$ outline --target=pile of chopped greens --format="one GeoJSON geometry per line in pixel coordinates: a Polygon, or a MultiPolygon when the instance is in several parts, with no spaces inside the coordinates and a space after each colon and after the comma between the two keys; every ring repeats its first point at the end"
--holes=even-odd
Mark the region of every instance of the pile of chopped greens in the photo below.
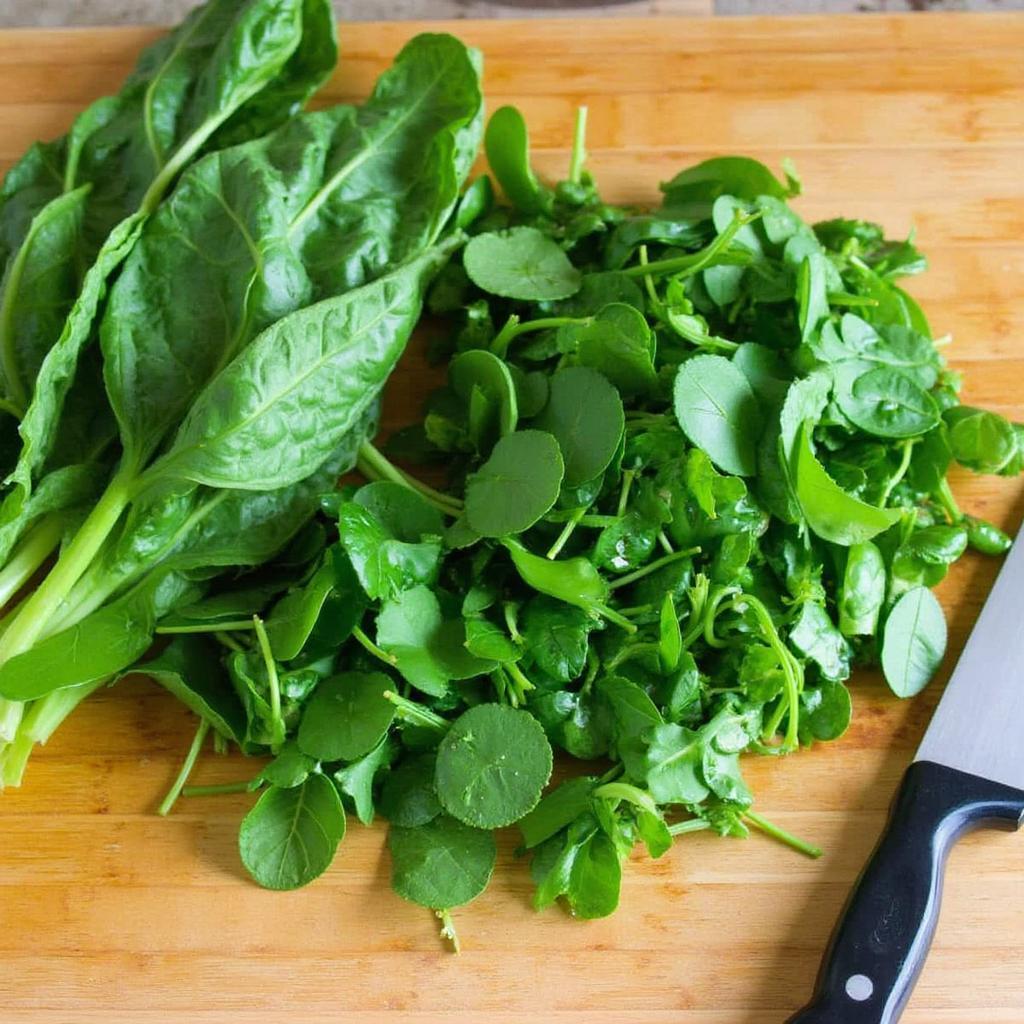
{"type": "Polygon", "coordinates": [[[436,912],[457,944],[449,911],[483,892],[495,865],[494,829],[518,826],[541,908],[562,899],[578,918],[604,917],[618,906],[623,861],[639,842],[656,858],[689,831],[744,837],[753,827],[814,856],[815,848],[760,816],[742,774],[741,754],[777,756],[842,736],[850,721],[852,668],[879,664],[894,694],[908,698],[925,687],[945,654],[946,624],[932,589],[967,548],[1000,555],[1010,541],[996,526],[959,511],[946,478],[951,464],[1008,476],[1024,467],[1023,429],[992,412],[964,406],[922,309],[895,281],[926,268],[914,241],[889,241],[876,224],[843,218],[809,226],[788,204],[801,186],[742,156],[706,160],[665,183],[660,207],[637,211],[604,203],[587,168],[583,110],[566,179],[550,188],[532,172],[524,118],[511,106],[493,113],[484,135],[490,175],[463,189],[480,137],[479,57],[448,36],[417,36],[362,106],[294,113],[331,67],[334,47],[325,3],[211,3],[146,55],[121,95],[91,106],[63,141],[34,148],[4,181],[0,219],[5,261],[0,329],[9,478],[0,516],[0,594],[8,600],[59,544],[59,556],[38,588],[11,606],[0,637],[3,780],[18,783],[28,756],[89,692],[138,670],[154,678],[199,716],[199,731],[161,813],[179,798],[243,790],[260,793],[240,827],[240,858],[258,884],[284,890],[310,883],[330,865],[351,816],[387,819],[395,892],[436,912]],[[424,298],[432,358],[447,370],[418,422],[374,447],[376,400],[420,316],[424,298]],[[187,787],[187,779],[211,730],[217,747],[274,757],[239,784],[187,787]],[[564,781],[548,788],[557,751],[564,781]],[[363,481],[333,486],[353,466],[363,481]]]}

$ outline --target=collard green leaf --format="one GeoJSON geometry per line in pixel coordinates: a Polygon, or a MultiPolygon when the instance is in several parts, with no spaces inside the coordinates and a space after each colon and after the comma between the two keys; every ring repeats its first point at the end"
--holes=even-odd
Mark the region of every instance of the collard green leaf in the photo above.
{"type": "Polygon", "coordinates": [[[345,815],[339,796],[332,782],[321,774],[312,774],[299,786],[288,788],[271,787],[264,792],[242,823],[239,836],[239,845],[242,861],[250,875],[264,888],[279,890],[295,889],[309,883],[328,868],[345,833],[345,815]]]}
{"type": "Polygon", "coordinates": [[[673,407],[681,427],[691,441],[706,452],[717,466],[726,472],[751,477],[756,473],[755,447],[763,422],[760,407],[744,375],[728,360],[718,355],[699,355],[683,363],[675,379],[673,394],[673,407]]]}
{"type": "Polygon", "coordinates": [[[502,297],[527,301],[564,299],[577,292],[581,284],[581,276],[560,247],[550,236],[533,227],[518,227],[500,232],[491,232],[475,236],[468,244],[464,253],[464,264],[470,279],[482,290],[502,297]]]}
{"type": "Polygon", "coordinates": [[[550,432],[557,440],[565,462],[565,483],[567,487],[577,487],[596,478],[608,467],[619,448],[624,428],[624,412],[620,396],[604,376],[590,367],[579,366],[559,370],[551,377],[548,403],[531,424],[541,430],[550,432]]]}
{"type": "Polygon", "coordinates": [[[442,740],[437,753],[435,784],[439,800],[448,813],[466,824],[481,828],[498,828],[513,823],[535,807],[551,773],[553,753],[542,729],[530,713],[502,705],[482,704],[470,709],[454,722],[442,740]]]}
{"type": "Polygon", "coordinates": [[[504,436],[494,447],[488,460],[469,479],[466,491],[466,514],[469,524],[479,536],[500,537],[521,532],[530,527],[555,504],[563,478],[564,465],[558,442],[551,434],[541,430],[521,430],[504,436]]]}
{"type": "Polygon", "coordinates": [[[372,751],[387,733],[395,714],[394,706],[382,696],[394,686],[392,679],[383,673],[345,672],[320,682],[305,707],[298,733],[298,745],[303,752],[321,761],[353,761],[372,751]]]}
{"type": "Polygon", "coordinates": [[[922,690],[932,678],[945,653],[947,634],[945,619],[941,607],[931,591],[924,587],[917,587],[904,594],[894,606],[885,623],[881,656],[882,667],[887,682],[896,695],[904,698],[913,696],[922,690]]]}
{"type": "Polygon", "coordinates": [[[432,909],[448,909],[470,902],[486,889],[496,861],[496,844],[492,833],[487,830],[471,827],[447,815],[442,814],[423,824],[413,827],[390,826],[388,838],[392,861],[392,887],[402,898],[432,909]]]}

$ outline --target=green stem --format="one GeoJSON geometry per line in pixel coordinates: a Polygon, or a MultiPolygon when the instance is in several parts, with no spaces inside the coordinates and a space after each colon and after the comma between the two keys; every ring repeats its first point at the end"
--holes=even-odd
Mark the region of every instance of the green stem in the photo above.
{"type": "Polygon", "coordinates": [[[5,607],[29,580],[52,553],[59,543],[62,535],[62,528],[59,518],[51,515],[45,518],[25,535],[15,548],[6,564],[0,572],[0,607],[5,607]]]}
{"type": "Polygon", "coordinates": [[[652,275],[646,271],[650,264],[648,260],[647,246],[644,244],[639,247],[638,253],[639,265],[643,271],[642,275],[645,290],[648,296],[651,312],[658,320],[663,320],[665,315],[665,307],[658,296],[652,275]]]}
{"type": "Polygon", "coordinates": [[[559,554],[579,523],[586,513],[586,507],[581,507],[573,512],[555,541],[546,553],[546,558],[553,561],[559,554]]]}
{"type": "Polygon", "coordinates": [[[828,292],[827,299],[829,305],[837,306],[856,307],[876,307],[880,304],[877,299],[861,296],[846,292],[828,292]]]}
{"type": "Polygon", "coordinates": [[[675,550],[672,545],[671,542],[663,530],[659,532],[657,539],[663,550],[668,554],[674,554],[675,550]]]}
{"type": "Polygon", "coordinates": [[[440,732],[447,732],[450,724],[446,719],[427,708],[390,690],[383,692],[382,696],[395,706],[397,717],[410,724],[418,725],[430,728],[440,732]]]}
{"type": "Polygon", "coordinates": [[[237,653],[246,649],[238,641],[233,638],[230,634],[218,631],[214,633],[214,639],[230,650],[237,653]]]}
{"type": "Polygon", "coordinates": [[[521,322],[519,317],[513,313],[492,340],[489,347],[490,351],[500,358],[505,358],[511,342],[521,335],[551,329],[556,329],[563,326],[575,324],[588,324],[592,318],[556,317],[547,317],[521,322]]]}
{"type": "Polygon", "coordinates": [[[280,734],[283,742],[286,729],[282,714],[280,684],[277,668],[268,636],[262,619],[257,615],[252,616],[252,625],[255,630],[258,644],[267,674],[272,719],[276,727],[275,732],[280,734]]]}
{"type": "Polygon", "coordinates": [[[637,265],[625,268],[620,272],[628,276],[666,275],[670,274],[682,277],[693,276],[714,261],[720,264],[747,265],[751,262],[752,255],[746,248],[731,252],[726,251],[740,229],[758,218],[761,214],[744,214],[737,209],[732,221],[711,243],[697,252],[652,262],[642,262],[637,265]]]}
{"type": "Polygon", "coordinates": [[[627,469],[622,472],[622,485],[616,512],[616,517],[622,517],[625,513],[628,504],[628,500],[633,481],[636,475],[636,470],[627,469]]]}
{"type": "Polygon", "coordinates": [[[572,155],[570,163],[568,180],[576,185],[580,183],[587,155],[585,147],[586,130],[588,109],[586,105],[581,105],[577,110],[575,125],[572,155]]]}
{"type": "Polygon", "coordinates": [[[695,818],[668,825],[668,831],[673,837],[706,830],[710,828],[709,822],[699,818],[695,818]]]}
{"type": "Polygon", "coordinates": [[[599,786],[592,792],[592,796],[599,798],[617,801],[624,800],[654,815],[659,815],[658,808],[651,794],[631,784],[620,782],[610,782],[599,786]]]}
{"type": "Polygon", "coordinates": [[[939,485],[939,487],[934,496],[942,506],[951,520],[954,524],[959,523],[963,518],[963,514],[956,501],[949,484],[948,480],[944,477],[939,485]]]}
{"type": "Polygon", "coordinates": [[[607,672],[612,673],[621,665],[628,661],[650,654],[658,654],[660,650],[660,644],[653,642],[643,642],[620,648],[606,663],[607,672]]]}
{"type": "Polygon", "coordinates": [[[700,553],[700,547],[693,547],[668,554],[624,576],[619,577],[609,584],[609,589],[614,590],[629,585],[659,570],[665,566],[700,553]]]}
{"type": "Polygon", "coordinates": [[[507,674],[511,677],[511,681],[515,684],[516,695],[520,704],[525,701],[526,693],[535,689],[534,685],[515,662],[508,662],[503,666],[507,674]]]}
{"type": "Polygon", "coordinates": [[[895,487],[902,481],[910,466],[914,445],[918,438],[909,438],[902,443],[902,454],[901,461],[896,471],[887,484],[879,502],[879,507],[885,507],[895,487]]]}
{"type": "Polygon", "coordinates": [[[0,665],[31,647],[79,578],[88,568],[92,560],[116,525],[131,497],[133,479],[130,474],[119,473],[114,478],[75,536],[40,586],[22,605],[16,618],[0,640],[0,665]]]}
{"type": "Polygon", "coordinates": [[[507,629],[514,643],[519,644],[523,644],[523,637],[518,629],[517,620],[517,606],[515,602],[509,601],[503,602],[503,614],[507,629]]]}
{"type": "Polygon", "coordinates": [[[184,786],[181,791],[181,795],[187,797],[199,797],[246,792],[250,790],[251,779],[229,783],[195,786],[184,786]]]}
{"type": "Polygon", "coordinates": [[[180,794],[196,762],[204,740],[209,729],[209,723],[204,717],[200,722],[193,741],[180,771],[166,796],[158,808],[157,813],[162,816],[167,816],[180,794]]]}
{"type": "Polygon", "coordinates": [[[637,632],[637,626],[624,616],[608,606],[600,604],[594,604],[590,606],[592,610],[609,621],[617,625],[628,633],[632,634],[637,632]]]}
{"type": "Polygon", "coordinates": [[[452,918],[449,910],[445,909],[434,910],[435,915],[441,923],[440,934],[441,938],[447,941],[451,944],[452,950],[455,954],[461,953],[461,944],[452,918]]]}
{"type": "Polygon", "coordinates": [[[752,811],[748,810],[744,814],[744,818],[761,831],[811,858],[818,858],[822,856],[821,849],[795,836],[752,811]]]}
{"type": "Polygon", "coordinates": [[[360,447],[357,460],[357,469],[370,480],[386,479],[416,492],[441,512],[453,518],[458,518],[463,508],[461,500],[445,494],[414,478],[397,467],[367,440],[360,447]]]}
{"type": "Polygon", "coordinates": [[[371,655],[393,668],[397,665],[397,658],[393,655],[385,651],[373,642],[359,626],[355,626],[352,630],[352,637],[371,655]]]}
{"type": "Polygon", "coordinates": [[[182,625],[160,626],[155,629],[155,634],[195,634],[240,631],[250,631],[255,629],[254,623],[250,620],[240,620],[216,623],[197,623],[193,625],[182,625]]]}

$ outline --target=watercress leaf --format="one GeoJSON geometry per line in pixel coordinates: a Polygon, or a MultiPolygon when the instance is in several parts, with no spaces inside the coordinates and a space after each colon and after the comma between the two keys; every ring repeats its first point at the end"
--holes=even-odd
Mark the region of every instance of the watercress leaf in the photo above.
{"type": "Polygon", "coordinates": [[[610,705],[603,694],[592,692],[567,693],[567,714],[553,732],[553,738],[569,755],[582,760],[594,760],[608,754],[613,737],[614,721],[610,705]]]}
{"type": "Polygon", "coordinates": [[[517,661],[522,656],[522,652],[503,629],[483,616],[465,619],[466,640],[465,645],[470,654],[481,659],[502,663],[517,661]]]}
{"type": "Polygon", "coordinates": [[[919,436],[933,429],[939,423],[939,410],[935,400],[910,377],[898,370],[850,359],[835,368],[835,395],[838,406],[844,415],[859,428],[872,435],[887,438],[903,438],[919,436]]]}
{"type": "Polygon", "coordinates": [[[608,595],[608,586],[590,561],[581,557],[568,559],[552,560],[531,553],[519,542],[506,538],[503,543],[510,553],[514,565],[521,578],[536,591],[590,612],[606,600],[608,595]]]}
{"type": "Polygon", "coordinates": [[[442,514],[413,489],[387,480],[382,480],[367,484],[359,488],[351,498],[354,502],[371,512],[397,539],[407,542],[416,542],[428,537],[437,537],[443,533],[444,525],[442,514]]]}
{"type": "Polygon", "coordinates": [[[610,915],[617,909],[621,884],[621,862],[613,841],[603,833],[596,833],[582,845],[572,863],[566,896],[573,915],[582,919],[594,919],[610,915]]]}
{"type": "Polygon", "coordinates": [[[883,509],[865,503],[845,492],[828,474],[816,457],[811,446],[809,429],[806,424],[798,434],[795,463],[793,470],[797,497],[810,529],[821,538],[843,546],[849,546],[869,540],[890,527],[902,517],[899,509],[883,509]]]}
{"type": "MultiPolygon", "coordinates": [[[[819,252],[813,251],[808,253],[799,264],[797,272],[797,289],[798,319],[801,330],[801,340],[807,342],[818,333],[822,320],[829,315],[828,293],[828,260],[819,252]]],[[[794,238],[787,246],[788,251],[794,242],[802,242],[800,238],[794,238]]]]}
{"type": "Polygon", "coordinates": [[[542,671],[561,682],[570,682],[581,674],[585,666],[589,645],[589,633],[595,623],[584,610],[541,595],[527,602],[523,619],[523,635],[526,648],[542,671]]]}
{"type": "Polygon", "coordinates": [[[642,781],[658,804],[685,803],[699,803],[707,797],[709,789],[702,776],[702,741],[698,733],[677,724],[665,724],[651,729],[648,738],[648,748],[644,756],[642,781]]]}
{"type": "Polygon", "coordinates": [[[551,203],[549,192],[539,184],[530,164],[529,153],[529,138],[524,118],[517,108],[507,105],[496,110],[489,119],[484,138],[484,145],[489,165],[509,201],[523,213],[534,214],[544,212],[551,203]]]}
{"type": "Polygon", "coordinates": [[[911,697],[921,691],[931,679],[942,660],[946,649],[947,632],[945,620],[941,607],[931,591],[925,587],[917,587],[905,593],[896,603],[885,621],[881,654],[881,663],[886,680],[896,696],[911,697]]]}
{"type": "Polygon", "coordinates": [[[516,821],[535,807],[550,776],[552,765],[551,748],[540,724],[527,712],[496,704],[481,704],[465,712],[451,726],[438,747],[435,780],[439,800],[447,812],[464,823],[481,828],[499,828],[516,821]]]}
{"type": "Polygon", "coordinates": [[[448,376],[450,387],[469,406],[469,433],[478,451],[488,453],[499,438],[514,431],[518,420],[517,390],[508,366],[503,360],[486,350],[471,350],[457,356],[449,365],[448,376]],[[472,396],[476,390],[487,400],[484,415],[473,416],[472,396]]]}
{"type": "Polygon", "coordinates": [[[760,407],[743,373],[729,360],[717,355],[703,354],[690,359],[680,366],[673,388],[673,407],[680,425],[691,442],[703,449],[717,466],[726,472],[744,476],[753,476],[756,472],[755,445],[763,424],[760,407]]]}
{"type": "Polygon", "coordinates": [[[265,784],[281,788],[291,788],[301,785],[317,767],[317,759],[302,752],[294,740],[288,740],[271,762],[265,766],[249,784],[249,790],[255,790],[265,784]]]}
{"type": "Polygon", "coordinates": [[[523,835],[523,847],[531,850],[559,832],[591,806],[591,795],[598,783],[598,779],[588,776],[583,776],[568,780],[544,795],[535,808],[518,820],[517,825],[523,835]]]}
{"type": "Polygon", "coordinates": [[[555,504],[564,475],[564,465],[558,442],[550,433],[542,430],[522,430],[507,435],[498,441],[484,465],[469,478],[466,490],[466,516],[471,527],[479,536],[498,537],[521,532],[530,527],[555,504]]]}
{"type": "Polygon", "coordinates": [[[814,601],[807,601],[802,606],[798,617],[790,628],[789,641],[800,654],[814,662],[825,679],[840,681],[846,679],[850,673],[850,649],[848,643],[832,621],[824,606],[814,601]]]}
{"type": "Polygon", "coordinates": [[[645,307],[645,299],[640,286],[633,277],[618,271],[602,271],[584,274],[579,290],[570,297],[556,302],[542,304],[541,308],[555,316],[568,317],[586,317],[595,315],[604,307],[613,303],[621,303],[643,311],[645,307]]]}
{"type": "Polygon", "coordinates": [[[654,336],[643,314],[635,307],[621,303],[611,303],[600,310],[593,319],[578,332],[576,358],[580,364],[597,370],[614,385],[624,397],[648,394],[656,386],[656,374],[654,366],[655,345],[654,336]]]}
{"type": "Polygon", "coordinates": [[[476,235],[467,245],[463,255],[465,269],[473,283],[490,294],[525,301],[534,301],[564,299],[578,292],[582,278],[560,246],[549,236],[534,227],[517,227],[502,231],[476,235]]]}
{"type": "Polygon", "coordinates": [[[678,616],[672,594],[668,591],[664,596],[660,612],[659,627],[659,653],[663,668],[668,672],[674,671],[678,666],[683,651],[682,638],[678,616]]]}
{"type": "Polygon", "coordinates": [[[838,602],[840,632],[847,636],[875,635],[879,616],[886,594],[886,570],[884,560],[878,547],[869,541],[849,546],[838,602]]]}
{"type": "Polygon", "coordinates": [[[441,815],[425,823],[411,828],[392,825],[387,836],[392,860],[392,887],[402,898],[432,909],[447,909],[470,902],[486,889],[496,861],[496,845],[492,832],[471,827],[447,815],[441,815]]]}
{"type": "Polygon", "coordinates": [[[946,411],[943,417],[948,428],[948,440],[953,459],[978,473],[997,473],[1014,458],[1017,448],[1016,436],[1009,421],[999,414],[968,406],[958,406],[946,411]]]}
{"type": "Polygon", "coordinates": [[[852,716],[852,706],[850,694],[843,682],[824,680],[819,686],[806,689],[800,695],[800,711],[801,739],[827,741],[838,739],[847,731],[852,716]]]}
{"type": "Polygon", "coordinates": [[[345,814],[337,790],[331,781],[321,774],[311,774],[301,785],[290,788],[271,787],[265,791],[243,821],[240,829],[239,844],[242,862],[250,874],[262,887],[279,890],[295,889],[309,883],[328,868],[345,833],[345,814]]]}
{"type": "Polygon", "coordinates": [[[600,568],[620,572],[637,568],[648,560],[655,547],[660,524],[646,520],[636,510],[631,510],[612,524],[602,529],[595,543],[592,558],[600,568]]]}
{"type": "Polygon", "coordinates": [[[382,787],[379,805],[380,813],[395,826],[412,828],[426,823],[441,813],[441,805],[437,798],[433,783],[435,771],[435,756],[432,752],[403,759],[395,769],[387,774],[382,787]]]}
{"type": "Polygon", "coordinates": [[[381,695],[393,687],[393,681],[383,673],[346,672],[323,681],[317,686],[305,707],[298,733],[298,745],[303,752],[322,761],[353,761],[371,751],[387,733],[395,714],[395,707],[381,695]]]}
{"type": "Polygon", "coordinates": [[[334,584],[335,572],[331,563],[323,564],[306,584],[289,592],[275,605],[266,621],[267,636],[275,656],[279,661],[288,661],[298,656],[313,630],[334,584]]]}
{"type": "Polygon", "coordinates": [[[621,398],[616,390],[601,373],[589,367],[581,366],[561,369],[551,377],[548,403],[531,424],[540,430],[549,431],[557,440],[565,462],[565,483],[568,488],[577,487],[599,476],[613,460],[620,446],[624,429],[624,412],[621,398]]]}
{"type": "Polygon", "coordinates": [[[207,721],[225,737],[242,744],[245,734],[245,720],[243,708],[228,682],[218,659],[217,645],[205,637],[198,635],[181,635],[174,638],[157,657],[131,670],[150,677],[170,692],[188,708],[207,721]]]}
{"type": "Polygon", "coordinates": [[[670,181],[661,185],[664,196],[663,205],[677,215],[697,218],[709,216],[715,199],[726,194],[751,202],[763,194],[782,199],[794,193],[793,185],[783,185],[761,162],[742,156],[728,156],[708,159],[680,172],[670,181]]]}
{"type": "Polygon", "coordinates": [[[395,753],[394,747],[385,736],[370,752],[357,760],[335,771],[333,775],[334,782],[342,793],[351,799],[358,818],[363,825],[371,825],[374,818],[373,788],[377,776],[388,767],[395,753]]]}
{"type": "Polygon", "coordinates": [[[777,352],[755,342],[748,342],[741,345],[734,354],[732,360],[745,376],[752,390],[765,408],[781,408],[790,383],[791,375],[777,352]]]}
{"type": "Polygon", "coordinates": [[[699,246],[706,240],[707,232],[699,220],[679,219],[653,214],[644,214],[625,218],[616,224],[604,245],[604,265],[611,271],[626,265],[635,251],[640,245],[651,242],[682,247],[699,246]]]}

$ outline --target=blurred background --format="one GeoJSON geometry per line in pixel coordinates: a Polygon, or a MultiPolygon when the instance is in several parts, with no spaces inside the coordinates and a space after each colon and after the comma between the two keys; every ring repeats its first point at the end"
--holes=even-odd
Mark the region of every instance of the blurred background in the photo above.
{"type": "MultiPolygon", "coordinates": [[[[504,0],[498,3],[487,0],[334,0],[338,17],[345,20],[432,19],[493,17],[645,15],[721,15],[786,14],[960,10],[985,11],[1024,9],[1024,0],[504,0]]],[[[177,21],[200,0],[0,0],[0,26],[54,26],[134,24],[169,24],[177,21]]]]}

